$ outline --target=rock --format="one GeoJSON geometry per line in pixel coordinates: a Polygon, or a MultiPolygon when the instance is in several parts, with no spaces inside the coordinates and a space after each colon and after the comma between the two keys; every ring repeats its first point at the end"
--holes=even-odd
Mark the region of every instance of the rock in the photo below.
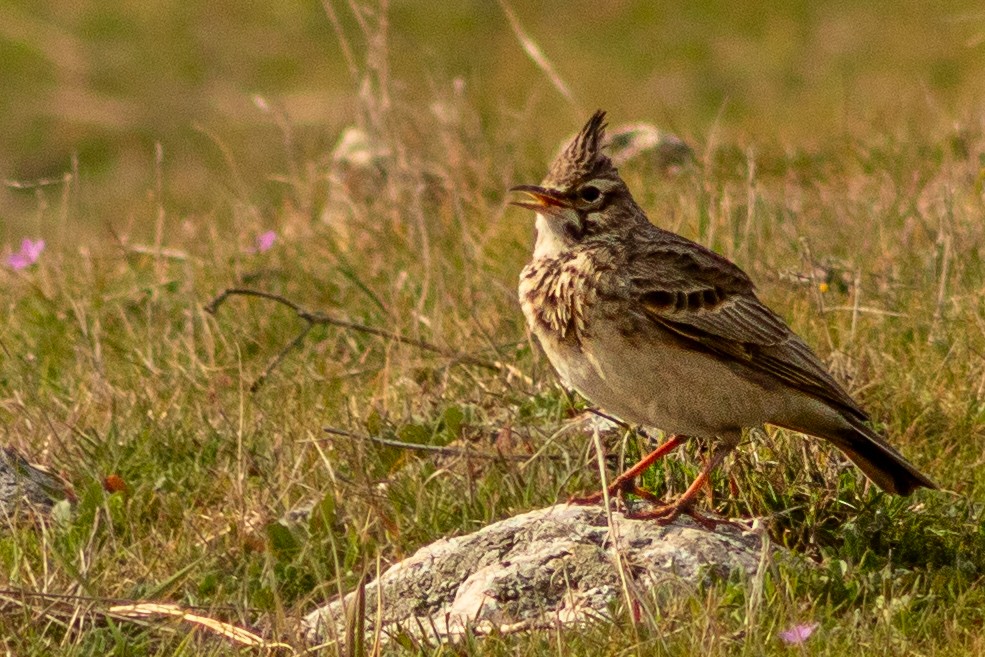
{"type": "Polygon", "coordinates": [[[10,517],[22,510],[46,511],[58,500],[71,497],[70,486],[58,476],[29,462],[13,448],[0,447],[0,517],[10,517]]]}
{"type": "Polygon", "coordinates": [[[726,523],[711,532],[685,516],[664,527],[652,521],[627,519],[622,513],[613,512],[611,531],[602,507],[558,505],[512,517],[465,536],[439,540],[386,570],[378,580],[306,615],[303,625],[306,638],[313,643],[344,643],[347,633],[352,638],[355,626],[368,637],[377,629],[376,609],[382,609],[380,623],[384,642],[401,633],[430,642],[454,640],[468,630],[476,634],[574,623],[611,616],[611,608],[625,598],[616,556],[635,591],[643,593],[668,587],[668,578],[698,583],[739,573],[753,574],[769,541],[763,536],[726,523]],[[364,624],[353,624],[354,609],[365,609],[364,624]]]}
{"type": "Polygon", "coordinates": [[[332,151],[331,158],[333,164],[358,169],[370,169],[380,166],[390,155],[390,150],[384,145],[373,139],[366,131],[354,126],[349,126],[344,129],[332,151]]]}
{"type": "Polygon", "coordinates": [[[663,132],[651,124],[646,123],[618,124],[610,129],[608,146],[611,158],[615,166],[620,166],[633,159],[644,157],[660,170],[664,171],[683,166],[695,160],[694,152],[686,142],[674,134],[663,132]]]}

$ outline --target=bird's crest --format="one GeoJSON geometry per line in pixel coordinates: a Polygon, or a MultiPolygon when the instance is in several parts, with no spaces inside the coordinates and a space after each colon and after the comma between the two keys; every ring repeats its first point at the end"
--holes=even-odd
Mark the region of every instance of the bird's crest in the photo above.
{"type": "Polygon", "coordinates": [[[610,158],[602,153],[606,126],[605,121],[606,113],[602,110],[597,110],[581,130],[554,161],[544,182],[546,187],[565,188],[580,180],[591,178],[605,171],[613,168],[610,158]]]}

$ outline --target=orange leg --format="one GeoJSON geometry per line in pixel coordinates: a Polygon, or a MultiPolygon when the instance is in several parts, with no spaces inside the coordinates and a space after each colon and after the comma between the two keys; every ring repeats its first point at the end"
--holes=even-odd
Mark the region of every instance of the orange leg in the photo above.
{"type": "Polygon", "coordinates": [[[695,498],[708,482],[711,474],[733,447],[731,444],[719,445],[694,481],[682,495],[674,502],[651,510],[638,513],[632,515],[632,519],[652,519],[661,524],[668,524],[678,517],[682,511],[707,528],[712,529],[719,523],[725,521],[715,520],[697,513],[691,508],[695,498]]]}
{"type": "Polygon", "coordinates": [[[590,505],[599,503],[604,499],[606,491],[610,497],[625,493],[629,493],[637,495],[652,502],[659,501],[653,494],[643,490],[635,485],[635,479],[658,460],[671,452],[687,440],[686,436],[672,435],[669,439],[647,455],[632,467],[617,477],[608,487],[605,492],[601,490],[593,494],[582,497],[573,497],[568,500],[568,504],[583,505],[590,505]]]}

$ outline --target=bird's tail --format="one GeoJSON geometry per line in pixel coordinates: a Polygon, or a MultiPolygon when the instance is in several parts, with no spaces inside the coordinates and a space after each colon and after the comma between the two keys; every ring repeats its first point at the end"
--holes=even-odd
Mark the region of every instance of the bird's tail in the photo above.
{"type": "Polygon", "coordinates": [[[877,485],[885,491],[904,496],[908,495],[918,488],[938,489],[937,485],[871,429],[860,423],[852,425],[833,435],[824,436],[837,447],[877,485]]]}

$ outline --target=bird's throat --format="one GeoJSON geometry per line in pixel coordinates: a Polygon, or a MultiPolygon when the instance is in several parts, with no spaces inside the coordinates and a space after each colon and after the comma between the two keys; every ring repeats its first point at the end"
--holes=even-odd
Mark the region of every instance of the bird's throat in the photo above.
{"type": "Polygon", "coordinates": [[[537,234],[534,250],[534,259],[548,258],[552,258],[557,256],[569,247],[564,242],[562,237],[550,225],[551,219],[537,212],[535,225],[537,234]]]}

